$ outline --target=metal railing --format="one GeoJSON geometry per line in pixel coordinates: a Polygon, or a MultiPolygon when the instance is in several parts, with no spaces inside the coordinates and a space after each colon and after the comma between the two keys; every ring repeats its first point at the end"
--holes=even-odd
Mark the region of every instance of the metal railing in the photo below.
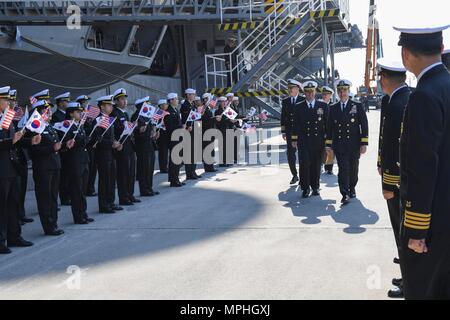
{"type": "MultiPolygon", "coordinates": [[[[279,0],[283,5],[283,10],[279,12],[275,10],[271,13],[254,29],[229,53],[215,54],[205,55],[206,82],[207,88],[212,84],[214,88],[219,86],[223,87],[226,81],[228,85],[237,82],[243,74],[258,62],[262,56],[280,40],[285,34],[289,28],[289,21],[302,16],[312,11],[325,9],[326,0],[305,0],[295,1],[279,0]],[[209,81],[211,76],[214,81],[209,81]]],[[[275,0],[274,5],[278,4],[275,0]]]]}

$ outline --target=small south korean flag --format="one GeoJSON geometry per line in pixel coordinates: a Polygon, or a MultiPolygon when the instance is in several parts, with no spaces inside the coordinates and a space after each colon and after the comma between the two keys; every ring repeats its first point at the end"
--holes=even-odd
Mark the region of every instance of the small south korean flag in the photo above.
{"type": "Polygon", "coordinates": [[[239,115],[230,107],[228,107],[224,110],[223,115],[225,115],[228,119],[233,120],[239,115]]]}
{"type": "Polygon", "coordinates": [[[37,110],[35,110],[28,121],[24,127],[32,132],[34,132],[40,134],[45,130],[46,126],[46,124],[37,110]]]}

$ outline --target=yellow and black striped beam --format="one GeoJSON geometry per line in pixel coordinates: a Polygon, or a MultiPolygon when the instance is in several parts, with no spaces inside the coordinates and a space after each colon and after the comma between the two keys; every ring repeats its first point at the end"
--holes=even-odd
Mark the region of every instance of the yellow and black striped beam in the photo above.
{"type": "MultiPolygon", "coordinates": [[[[280,96],[287,95],[289,94],[288,90],[280,90],[270,89],[272,90],[252,91],[239,91],[234,93],[234,95],[242,98],[249,97],[259,97],[280,96]]],[[[220,96],[221,95],[225,95],[228,93],[232,92],[232,88],[210,88],[205,91],[207,92],[216,95],[220,96]]]]}
{"type": "Polygon", "coordinates": [[[340,15],[340,10],[338,9],[332,9],[328,10],[312,11],[310,13],[311,18],[320,19],[320,18],[335,17],[340,15]]]}
{"type": "MultiPolygon", "coordinates": [[[[265,21],[253,21],[251,22],[245,22],[227,23],[218,25],[219,31],[226,31],[247,30],[251,30],[257,28],[262,25],[267,26],[269,22],[265,21]]],[[[317,19],[331,17],[339,16],[340,12],[339,8],[334,10],[310,11],[310,17],[317,19]]],[[[298,17],[296,18],[289,18],[284,20],[280,19],[279,22],[279,26],[285,25],[286,26],[299,24],[302,20],[303,17],[298,17]]]]}
{"type": "Polygon", "coordinates": [[[265,0],[264,2],[265,4],[264,11],[266,14],[270,14],[274,12],[275,10],[279,13],[281,13],[284,9],[283,0],[265,0]]]}

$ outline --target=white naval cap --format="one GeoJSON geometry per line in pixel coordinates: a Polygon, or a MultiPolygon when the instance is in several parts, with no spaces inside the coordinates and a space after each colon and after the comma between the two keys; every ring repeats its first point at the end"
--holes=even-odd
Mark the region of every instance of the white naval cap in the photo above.
{"type": "Polygon", "coordinates": [[[341,88],[345,88],[349,89],[352,85],[351,81],[344,79],[339,79],[341,80],[336,80],[335,83],[335,87],[339,89],[341,88]]]}
{"type": "Polygon", "coordinates": [[[83,111],[84,109],[79,102],[70,102],[67,107],[66,111],[69,112],[74,110],[78,110],[83,111]]]}
{"type": "Polygon", "coordinates": [[[307,81],[302,84],[303,90],[307,90],[309,91],[317,89],[318,85],[317,82],[313,81],[309,80],[311,81],[307,81]]]}
{"type": "Polygon", "coordinates": [[[239,97],[235,97],[237,96],[233,97],[233,100],[231,101],[239,101],[239,97]]]}
{"type": "Polygon", "coordinates": [[[185,90],[185,94],[196,94],[196,90],[191,88],[189,88],[185,90]]]}
{"type": "Polygon", "coordinates": [[[158,101],[158,105],[168,104],[167,103],[167,99],[159,99],[158,101]]]}
{"type": "Polygon", "coordinates": [[[17,100],[17,90],[13,89],[9,91],[10,100],[17,100]]]}
{"type": "Polygon", "coordinates": [[[169,100],[176,99],[178,98],[178,94],[176,93],[170,93],[167,95],[167,99],[169,100]]]}
{"type": "Polygon", "coordinates": [[[218,101],[223,102],[223,101],[227,101],[227,98],[224,96],[222,96],[218,98],[218,101]]]}
{"type": "Polygon", "coordinates": [[[120,88],[116,90],[113,95],[114,100],[116,100],[121,97],[127,97],[127,93],[125,89],[124,88],[120,88]]]}
{"type": "Polygon", "coordinates": [[[55,97],[55,101],[70,101],[70,92],[66,92],[64,93],[59,95],[55,97]]]}
{"type": "Polygon", "coordinates": [[[4,86],[6,87],[1,87],[0,90],[0,98],[4,98],[9,99],[10,97],[10,88],[11,90],[10,86],[4,86]]]}
{"type": "Polygon", "coordinates": [[[321,88],[321,92],[324,93],[334,94],[334,90],[328,86],[324,86],[321,88]]]}
{"type": "Polygon", "coordinates": [[[114,104],[114,95],[105,95],[107,96],[102,96],[96,99],[96,100],[98,103],[99,104],[114,104]]]}
{"type": "Polygon", "coordinates": [[[427,25],[429,26],[417,27],[419,26],[409,27],[394,27],[394,30],[401,32],[399,41],[398,45],[409,48],[423,48],[432,49],[441,47],[443,43],[443,34],[442,32],[450,27],[450,25],[445,25],[433,26],[427,25]]]}
{"type": "Polygon", "coordinates": [[[402,62],[389,60],[385,58],[382,58],[377,60],[377,64],[379,68],[379,69],[393,72],[402,73],[406,73],[406,71],[407,71],[402,62]]]}
{"type": "Polygon", "coordinates": [[[149,102],[150,101],[150,97],[148,96],[146,96],[146,97],[138,99],[135,102],[135,106],[142,104],[145,102],[149,102]]]}
{"type": "Polygon", "coordinates": [[[195,96],[194,101],[201,101],[201,98],[199,96],[195,96]]]}
{"type": "Polygon", "coordinates": [[[206,98],[210,99],[212,95],[209,93],[205,93],[202,95],[202,99],[206,99],[206,98]]]}
{"type": "Polygon", "coordinates": [[[54,105],[51,103],[49,103],[45,100],[40,100],[36,102],[37,103],[32,104],[32,109],[39,108],[44,108],[51,107],[54,105]]]}
{"type": "Polygon", "coordinates": [[[234,97],[234,93],[227,93],[226,96],[227,98],[234,97]]]}
{"type": "Polygon", "coordinates": [[[292,79],[288,79],[288,86],[296,86],[300,88],[302,87],[300,82],[296,80],[292,79]]]}
{"type": "Polygon", "coordinates": [[[32,97],[38,100],[46,99],[50,99],[50,93],[49,89],[45,89],[41,91],[32,95],[32,97]]]}
{"type": "Polygon", "coordinates": [[[450,54],[450,49],[447,49],[443,51],[442,55],[445,55],[450,54]]]}
{"type": "Polygon", "coordinates": [[[76,102],[80,102],[84,100],[87,101],[91,99],[89,96],[85,95],[81,95],[76,98],[76,102]]]}

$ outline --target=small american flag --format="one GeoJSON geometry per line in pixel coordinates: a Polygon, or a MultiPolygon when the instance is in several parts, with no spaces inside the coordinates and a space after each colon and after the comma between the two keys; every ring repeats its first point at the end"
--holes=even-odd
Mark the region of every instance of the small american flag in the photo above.
{"type": "Polygon", "coordinates": [[[100,109],[96,106],[89,105],[86,113],[86,117],[90,119],[94,119],[98,117],[100,113],[100,109]]]}
{"type": "Polygon", "coordinates": [[[20,121],[24,115],[23,109],[21,107],[17,106],[15,108],[14,106],[15,115],[13,119],[13,121],[20,121]]]}
{"type": "Polygon", "coordinates": [[[87,114],[87,112],[83,112],[79,125],[79,126],[83,126],[85,123],[88,117],[87,114]]]}
{"type": "Polygon", "coordinates": [[[16,112],[12,109],[8,108],[8,110],[4,113],[2,118],[1,121],[1,125],[2,129],[8,130],[14,117],[15,113],[16,112]]]}
{"type": "Polygon", "coordinates": [[[98,126],[104,129],[108,129],[111,125],[114,122],[115,118],[112,118],[106,115],[104,116],[102,116],[100,120],[98,121],[100,121],[98,126]]]}
{"type": "Polygon", "coordinates": [[[153,114],[152,119],[152,120],[157,121],[158,121],[164,118],[165,116],[170,114],[170,113],[161,109],[159,109],[153,114]]]}
{"type": "Polygon", "coordinates": [[[49,117],[48,113],[50,109],[51,108],[47,107],[41,116],[42,120],[43,120],[48,123],[49,119],[49,117]]]}
{"type": "Polygon", "coordinates": [[[32,105],[36,103],[37,102],[39,101],[34,97],[30,97],[29,100],[32,105]]]}
{"type": "Polygon", "coordinates": [[[207,106],[214,107],[217,105],[217,99],[215,96],[213,97],[207,102],[207,106]]]}

